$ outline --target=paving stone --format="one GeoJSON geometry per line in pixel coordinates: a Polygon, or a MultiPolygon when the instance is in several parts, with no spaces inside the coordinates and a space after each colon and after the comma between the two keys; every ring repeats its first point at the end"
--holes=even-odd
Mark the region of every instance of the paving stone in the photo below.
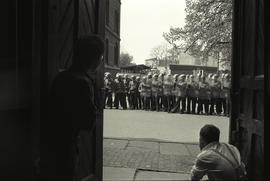
{"type": "Polygon", "coordinates": [[[106,181],[122,181],[120,180],[127,181],[131,181],[133,180],[135,175],[136,169],[127,168],[123,168],[107,167],[103,167],[103,180],[106,181]]]}
{"type": "Polygon", "coordinates": [[[183,155],[190,155],[185,145],[184,144],[170,143],[160,143],[160,153],[162,154],[183,155]]]}
{"type": "Polygon", "coordinates": [[[144,180],[154,180],[156,181],[161,180],[190,180],[190,174],[172,173],[166,172],[162,172],[144,171],[137,171],[135,178],[135,181],[144,180]]]}
{"type": "Polygon", "coordinates": [[[103,146],[106,147],[113,147],[117,148],[124,149],[128,143],[128,140],[124,140],[108,139],[103,139],[103,146]]]}
{"type": "Polygon", "coordinates": [[[140,141],[129,141],[129,143],[127,149],[131,148],[129,147],[134,147],[148,150],[152,151],[159,152],[159,143],[157,142],[140,141]]]}
{"type": "Polygon", "coordinates": [[[151,170],[156,171],[178,172],[179,173],[189,173],[191,168],[194,163],[195,157],[190,155],[177,155],[161,154],[157,152],[149,151],[127,150],[120,149],[114,148],[109,148],[109,147],[104,149],[103,164],[103,166],[108,167],[115,167],[134,168],[151,170]]]}
{"type": "Polygon", "coordinates": [[[198,144],[188,144],[186,145],[188,149],[192,156],[196,156],[200,153],[200,149],[198,144]]]}

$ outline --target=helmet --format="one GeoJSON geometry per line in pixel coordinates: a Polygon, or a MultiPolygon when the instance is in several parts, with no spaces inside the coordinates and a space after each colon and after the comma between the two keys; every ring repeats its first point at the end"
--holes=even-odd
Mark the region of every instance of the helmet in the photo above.
{"type": "Polygon", "coordinates": [[[223,79],[225,75],[223,72],[221,75],[221,79],[223,79]]]}
{"type": "Polygon", "coordinates": [[[229,76],[229,74],[227,72],[224,76],[224,78],[228,78],[229,76]]]}
{"type": "Polygon", "coordinates": [[[131,79],[135,79],[136,77],[137,76],[133,75],[132,74],[131,79]]]}
{"type": "Polygon", "coordinates": [[[212,77],[212,79],[214,79],[218,77],[217,73],[216,75],[215,73],[212,77]]]}
{"type": "Polygon", "coordinates": [[[140,77],[138,76],[137,75],[136,80],[140,80],[140,77]]]}
{"type": "Polygon", "coordinates": [[[127,73],[126,75],[125,73],[124,78],[128,78],[129,77],[127,73]]]}
{"type": "Polygon", "coordinates": [[[189,77],[190,78],[194,78],[194,75],[191,74],[189,77]]]}
{"type": "Polygon", "coordinates": [[[182,74],[178,77],[180,78],[184,78],[185,76],[185,74],[182,74]]]}
{"type": "Polygon", "coordinates": [[[158,77],[158,74],[155,73],[153,76],[154,77],[158,77]]]}
{"type": "Polygon", "coordinates": [[[173,77],[175,80],[179,75],[178,74],[174,74],[173,77]]]}
{"type": "Polygon", "coordinates": [[[144,81],[146,81],[147,78],[145,77],[147,76],[143,76],[142,79],[144,81]]]}

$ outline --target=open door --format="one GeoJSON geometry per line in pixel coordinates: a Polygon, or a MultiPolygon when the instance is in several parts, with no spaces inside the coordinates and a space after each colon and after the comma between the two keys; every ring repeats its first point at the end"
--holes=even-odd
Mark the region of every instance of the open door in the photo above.
{"type": "Polygon", "coordinates": [[[233,49],[232,72],[232,102],[230,136],[230,142],[238,147],[241,153],[242,158],[247,167],[249,180],[262,180],[264,177],[264,0],[234,0],[233,35],[233,49]]]}
{"type": "MultiPolygon", "coordinates": [[[[49,85],[57,73],[66,69],[68,69],[72,62],[73,52],[77,39],[81,36],[96,34],[100,35],[105,40],[105,0],[48,0],[48,73],[49,85]]],[[[94,81],[96,87],[95,96],[97,103],[101,109],[98,113],[96,121],[96,126],[93,135],[89,135],[89,133],[83,132],[80,133],[80,141],[79,145],[80,153],[79,152],[80,165],[78,171],[78,179],[80,180],[87,176],[91,170],[95,169],[95,174],[98,180],[102,180],[102,159],[103,151],[102,153],[103,139],[103,102],[102,93],[104,69],[102,64],[95,73],[90,75],[94,81]]]]}

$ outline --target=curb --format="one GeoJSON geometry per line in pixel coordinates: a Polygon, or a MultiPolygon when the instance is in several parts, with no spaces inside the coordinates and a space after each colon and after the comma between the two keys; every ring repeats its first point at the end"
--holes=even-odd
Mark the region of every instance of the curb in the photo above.
{"type": "Polygon", "coordinates": [[[183,142],[169,141],[160,139],[150,138],[135,138],[123,137],[125,138],[121,137],[122,138],[116,137],[103,137],[103,139],[107,139],[120,140],[137,141],[153,142],[164,143],[169,143],[182,144],[197,145],[200,143],[198,142],[183,142]]]}

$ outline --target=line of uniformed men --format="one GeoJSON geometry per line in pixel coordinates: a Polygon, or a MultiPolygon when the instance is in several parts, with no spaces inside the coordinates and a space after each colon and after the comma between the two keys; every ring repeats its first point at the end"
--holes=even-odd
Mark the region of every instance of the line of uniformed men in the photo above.
{"type": "Polygon", "coordinates": [[[173,76],[170,74],[152,74],[150,73],[146,76],[141,77],[132,76],[129,78],[127,74],[123,76],[117,74],[114,81],[110,73],[105,73],[104,83],[105,87],[105,100],[104,104],[111,108],[119,109],[119,104],[124,110],[129,106],[130,109],[139,109],[157,111],[165,111],[171,113],[185,113],[213,115],[213,114],[220,115],[222,113],[225,115],[229,115],[230,91],[230,74],[222,74],[220,77],[216,74],[210,74],[207,76],[198,74],[197,76],[181,74],[181,75],[176,74],[173,76]]]}

